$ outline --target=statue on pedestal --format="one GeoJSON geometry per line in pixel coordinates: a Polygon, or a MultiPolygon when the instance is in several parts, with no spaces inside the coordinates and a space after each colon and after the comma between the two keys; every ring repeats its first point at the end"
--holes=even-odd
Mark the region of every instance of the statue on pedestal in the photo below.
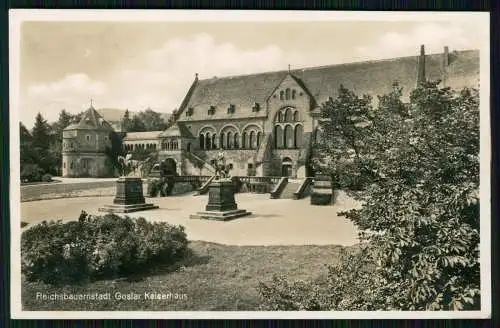
{"type": "Polygon", "coordinates": [[[222,179],[227,180],[231,177],[229,173],[230,169],[229,165],[227,165],[225,160],[225,156],[223,152],[219,152],[215,160],[214,167],[215,165],[215,175],[217,180],[221,180],[222,179]]]}

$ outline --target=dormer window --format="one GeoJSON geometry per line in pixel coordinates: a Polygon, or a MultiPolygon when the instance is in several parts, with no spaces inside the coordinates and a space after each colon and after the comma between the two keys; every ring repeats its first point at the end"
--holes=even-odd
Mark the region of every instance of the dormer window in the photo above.
{"type": "Polygon", "coordinates": [[[189,117],[191,117],[193,115],[194,111],[195,110],[191,107],[189,107],[186,112],[186,116],[189,117]]]}
{"type": "Polygon", "coordinates": [[[208,115],[212,115],[211,116],[215,114],[215,106],[210,106],[209,110],[208,111],[208,115]]]}
{"type": "Polygon", "coordinates": [[[235,112],[235,106],[234,104],[230,104],[227,110],[227,113],[230,114],[234,114],[235,112]]]}
{"type": "Polygon", "coordinates": [[[255,102],[252,108],[252,112],[259,112],[260,110],[260,104],[255,102]]]}

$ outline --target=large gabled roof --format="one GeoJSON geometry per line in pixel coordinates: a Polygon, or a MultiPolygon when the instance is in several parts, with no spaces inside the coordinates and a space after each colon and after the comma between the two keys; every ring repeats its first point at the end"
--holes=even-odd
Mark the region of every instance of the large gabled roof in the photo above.
{"type": "Polygon", "coordinates": [[[191,132],[187,126],[182,122],[175,122],[159,135],[159,137],[175,137],[190,138],[194,138],[193,134],[191,132]]]}
{"type": "MultiPolygon", "coordinates": [[[[335,97],[341,85],[359,94],[369,94],[373,96],[391,92],[394,81],[398,81],[399,85],[403,87],[406,95],[417,85],[419,55],[399,58],[343,64],[255,74],[195,80],[180,108],[179,121],[227,119],[235,119],[267,116],[266,110],[252,111],[253,104],[258,103],[265,110],[265,105],[271,94],[287,74],[291,74],[300,84],[306,88],[317,104],[321,104],[331,97],[335,97]],[[228,114],[227,110],[230,105],[235,105],[234,114],[228,114]],[[215,112],[212,116],[207,113],[211,106],[215,107],[215,112]],[[186,112],[188,108],[192,108],[192,115],[187,117],[186,112]]],[[[431,80],[441,79],[446,76],[446,84],[457,89],[466,86],[477,85],[479,73],[479,50],[473,50],[449,52],[449,66],[443,67],[443,54],[433,54],[425,56],[425,63],[426,79],[431,80]]]]}
{"type": "Polygon", "coordinates": [[[157,139],[162,132],[163,131],[148,131],[144,132],[127,132],[125,138],[124,136],[124,141],[143,140],[148,140],[157,139]]]}
{"type": "Polygon", "coordinates": [[[86,130],[107,131],[111,132],[114,131],[111,125],[96,111],[94,107],[91,106],[83,115],[80,121],[77,123],[71,124],[63,130],[86,130]]]}

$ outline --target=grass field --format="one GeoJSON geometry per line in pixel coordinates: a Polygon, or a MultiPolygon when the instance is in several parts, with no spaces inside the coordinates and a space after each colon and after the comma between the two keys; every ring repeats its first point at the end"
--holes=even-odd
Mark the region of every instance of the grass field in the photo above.
{"type": "Polygon", "coordinates": [[[118,279],[97,281],[82,285],[60,286],[56,287],[40,283],[26,282],[23,278],[22,296],[23,310],[28,311],[204,311],[249,311],[258,310],[260,301],[257,287],[260,281],[269,281],[273,274],[286,274],[292,279],[316,280],[324,278],[327,272],[325,265],[337,263],[342,246],[331,245],[313,246],[231,246],[199,241],[194,241],[189,244],[190,253],[183,261],[172,267],[161,267],[144,275],[118,279]],[[41,299],[53,293],[70,295],[100,293],[110,299],[92,300],[59,300],[41,299]],[[164,299],[150,299],[153,293],[164,294],[164,299]],[[117,299],[118,294],[138,299],[117,299]]]}

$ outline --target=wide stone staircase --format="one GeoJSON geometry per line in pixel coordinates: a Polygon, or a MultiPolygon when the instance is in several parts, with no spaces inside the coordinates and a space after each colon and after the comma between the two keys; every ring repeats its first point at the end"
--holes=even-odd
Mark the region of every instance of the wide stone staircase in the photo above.
{"type": "Polygon", "coordinates": [[[281,199],[295,199],[294,195],[301,185],[302,181],[298,180],[290,180],[289,178],[288,182],[281,193],[279,197],[281,199]]]}

